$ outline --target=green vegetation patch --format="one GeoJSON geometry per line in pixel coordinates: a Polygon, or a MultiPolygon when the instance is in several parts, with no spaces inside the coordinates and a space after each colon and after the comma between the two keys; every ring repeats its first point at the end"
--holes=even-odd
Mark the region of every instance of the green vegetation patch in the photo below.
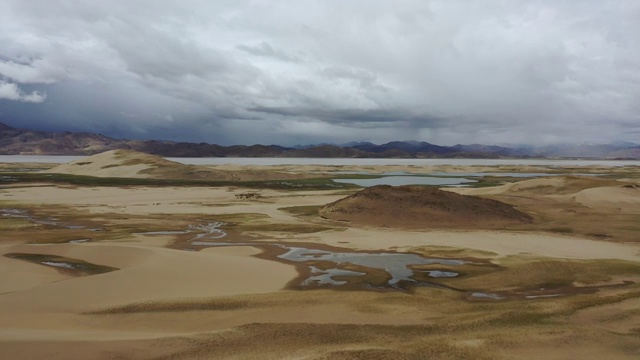
{"type": "Polygon", "coordinates": [[[455,286],[467,288],[489,288],[493,291],[506,291],[520,289],[531,289],[569,287],[577,283],[585,285],[592,285],[609,281],[615,276],[622,276],[637,277],[640,272],[640,264],[635,262],[616,260],[581,261],[575,260],[526,259],[511,257],[501,260],[502,270],[475,276],[470,276],[457,282],[455,286]]]}
{"type": "Polygon", "coordinates": [[[285,207],[277,209],[280,211],[286,212],[293,215],[300,216],[317,216],[321,207],[322,206],[296,206],[294,207],[285,207]]]}
{"type": "Polygon", "coordinates": [[[352,184],[335,183],[329,179],[320,178],[287,180],[249,181],[223,181],[203,180],[181,179],[158,179],[140,178],[96,177],[80,175],[60,174],[26,173],[5,173],[12,178],[14,183],[28,183],[41,182],[56,183],[86,186],[209,186],[213,187],[236,186],[260,189],[309,190],[346,189],[355,188],[356,186],[352,184]]]}
{"type": "Polygon", "coordinates": [[[324,231],[333,230],[336,228],[332,227],[319,225],[307,224],[277,224],[252,224],[240,225],[236,227],[237,230],[249,232],[284,232],[304,234],[310,233],[314,233],[324,231]]]}
{"type": "Polygon", "coordinates": [[[94,264],[77,259],[53,255],[43,254],[19,253],[9,253],[4,255],[9,258],[17,259],[55,268],[59,271],[73,275],[80,276],[94,275],[119,270],[118,268],[94,264]]]}
{"type": "Polygon", "coordinates": [[[223,311],[243,309],[249,307],[249,302],[245,300],[231,298],[227,299],[220,299],[193,300],[185,301],[163,302],[152,302],[136,303],[115,307],[93,312],[89,312],[85,314],[98,315],[130,314],[137,313],[179,312],[188,311],[223,311]]]}
{"type": "Polygon", "coordinates": [[[480,257],[495,257],[499,255],[494,252],[484,250],[474,249],[443,246],[434,246],[427,246],[413,247],[408,250],[411,252],[416,253],[426,257],[436,257],[457,258],[480,257]]]}
{"type": "Polygon", "coordinates": [[[27,219],[21,218],[0,217],[0,231],[6,231],[17,230],[33,228],[38,226],[27,219]]]}
{"type": "Polygon", "coordinates": [[[635,299],[640,298],[640,291],[632,291],[626,293],[604,296],[600,296],[596,297],[592,296],[584,296],[578,297],[571,299],[571,305],[569,309],[562,313],[562,315],[570,315],[580,310],[619,303],[631,299],[635,299]]]}

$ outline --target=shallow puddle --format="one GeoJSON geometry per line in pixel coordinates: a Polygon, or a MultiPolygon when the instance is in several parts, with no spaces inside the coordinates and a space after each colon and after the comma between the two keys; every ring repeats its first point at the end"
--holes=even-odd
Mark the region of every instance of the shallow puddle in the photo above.
{"type": "Polygon", "coordinates": [[[427,273],[429,277],[438,278],[450,278],[459,276],[459,273],[447,271],[434,270],[432,271],[422,271],[426,273],[427,273]]]}
{"type": "Polygon", "coordinates": [[[275,259],[285,262],[295,263],[301,274],[308,274],[300,280],[300,287],[333,286],[344,286],[356,283],[368,288],[385,288],[406,289],[412,286],[442,286],[436,283],[416,280],[415,275],[425,273],[432,278],[450,278],[460,276],[458,272],[433,269],[434,270],[412,269],[416,265],[435,265],[456,266],[465,264],[465,260],[457,259],[427,258],[417,254],[409,253],[380,252],[334,251],[317,249],[280,243],[233,241],[219,241],[229,235],[222,227],[227,224],[220,222],[209,222],[189,226],[187,230],[181,231],[156,231],[136,234],[152,235],[179,234],[195,233],[193,237],[185,242],[188,246],[182,249],[192,251],[204,247],[233,246],[275,247],[281,249],[275,259]]]}
{"type": "Polygon", "coordinates": [[[448,178],[444,177],[412,176],[383,176],[379,178],[369,179],[332,179],[332,181],[339,183],[345,183],[354,184],[363,187],[369,187],[379,185],[389,185],[393,186],[412,185],[427,185],[440,186],[463,185],[478,182],[475,180],[470,179],[459,177],[461,178],[452,177],[448,178]]]}
{"type": "Polygon", "coordinates": [[[68,229],[73,230],[85,229],[87,227],[80,225],[66,225],[62,223],[59,219],[51,217],[41,218],[32,215],[26,210],[21,209],[5,208],[0,208],[0,216],[4,217],[13,218],[20,218],[25,219],[33,223],[43,225],[56,226],[68,229]]]}
{"type": "Polygon", "coordinates": [[[344,285],[348,284],[348,281],[342,280],[337,280],[332,277],[337,276],[363,276],[367,273],[348,270],[338,269],[332,269],[322,270],[314,266],[310,266],[310,271],[312,275],[303,281],[302,284],[304,286],[327,285],[344,285]]]}
{"type": "Polygon", "coordinates": [[[434,258],[426,258],[416,254],[404,253],[369,253],[347,252],[336,252],[298,247],[289,247],[282,245],[288,251],[277,258],[295,262],[323,261],[335,263],[336,267],[335,270],[338,270],[337,266],[348,264],[360,266],[367,268],[383,270],[389,274],[392,278],[386,284],[390,286],[394,286],[402,281],[418,284],[418,282],[412,278],[414,271],[408,267],[414,265],[427,265],[431,264],[452,265],[460,265],[465,262],[461,260],[438,259],[434,258]]]}
{"type": "Polygon", "coordinates": [[[185,231],[160,231],[144,232],[134,233],[134,235],[171,235],[186,234],[192,232],[188,230],[183,230],[185,231]]]}
{"type": "Polygon", "coordinates": [[[85,243],[91,241],[91,239],[87,238],[85,239],[77,239],[68,241],[68,243],[75,244],[85,243]]]}
{"type": "Polygon", "coordinates": [[[500,295],[487,293],[477,292],[473,292],[472,294],[471,292],[471,297],[481,299],[497,300],[501,300],[505,298],[505,297],[500,295]]]}
{"type": "Polygon", "coordinates": [[[46,266],[56,268],[57,270],[65,272],[71,275],[81,276],[94,275],[115,271],[120,269],[107,266],[99,265],[87,262],[82,260],[53,255],[43,254],[17,253],[10,253],[3,255],[9,258],[21,260],[46,266]]]}
{"type": "Polygon", "coordinates": [[[158,231],[144,232],[134,233],[134,235],[177,235],[193,233],[197,235],[189,241],[195,241],[199,241],[205,239],[220,239],[227,236],[227,234],[221,227],[227,224],[223,222],[210,222],[205,224],[200,224],[190,225],[186,230],[168,231],[158,231]]]}

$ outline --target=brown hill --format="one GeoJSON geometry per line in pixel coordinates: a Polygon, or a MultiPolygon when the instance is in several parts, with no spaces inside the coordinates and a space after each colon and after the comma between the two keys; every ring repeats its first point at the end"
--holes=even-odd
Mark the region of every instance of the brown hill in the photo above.
{"type": "Polygon", "coordinates": [[[324,206],[319,212],[323,217],[336,220],[345,220],[356,224],[389,227],[422,228],[490,228],[508,224],[529,223],[533,220],[529,215],[517,210],[512,206],[498,201],[453,193],[429,187],[415,186],[402,186],[396,187],[385,185],[381,185],[368,188],[350,196],[324,206]]]}

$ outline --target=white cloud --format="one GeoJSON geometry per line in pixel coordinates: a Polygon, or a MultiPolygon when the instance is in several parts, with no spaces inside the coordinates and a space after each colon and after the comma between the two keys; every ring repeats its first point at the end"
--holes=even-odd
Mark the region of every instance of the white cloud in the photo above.
{"type": "MultiPolygon", "coordinates": [[[[211,141],[264,137],[263,143],[287,141],[281,129],[291,126],[290,136],[316,138],[318,142],[353,136],[355,141],[405,135],[437,143],[476,142],[508,142],[514,139],[565,139],[573,141],[632,140],[640,128],[640,4],[637,0],[512,1],[412,0],[398,2],[368,0],[330,3],[300,0],[280,1],[163,1],[3,0],[0,4],[0,77],[6,80],[5,93],[20,94],[19,84],[52,84],[46,115],[65,119],[60,126],[84,126],[89,122],[109,123],[115,128],[139,127],[152,136],[189,138],[211,141]],[[173,122],[157,116],[159,107],[173,122]],[[254,129],[261,129],[254,137],[244,136],[254,129]],[[90,106],[99,111],[89,120],[90,106]]],[[[38,92],[19,97],[44,98],[38,92]]],[[[34,115],[32,122],[45,122],[34,115]]]]}
{"type": "Polygon", "coordinates": [[[16,84],[2,81],[0,81],[0,99],[4,99],[16,101],[35,103],[40,103],[46,100],[46,95],[35,91],[29,94],[24,94],[21,90],[16,84]]]}
{"type": "Polygon", "coordinates": [[[29,64],[22,64],[11,61],[0,61],[0,75],[22,84],[31,83],[49,84],[55,82],[58,77],[61,77],[62,74],[55,74],[60,72],[60,70],[52,68],[48,61],[37,60],[29,64]]]}

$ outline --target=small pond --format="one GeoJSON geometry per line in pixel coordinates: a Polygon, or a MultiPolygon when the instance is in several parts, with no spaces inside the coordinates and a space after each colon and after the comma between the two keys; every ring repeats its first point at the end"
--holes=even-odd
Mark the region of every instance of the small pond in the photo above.
{"type": "Polygon", "coordinates": [[[369,187],[377,185],[390,185],[394,186],[411,185],[424,185],[447,186],[452,186],[468,184],[477,182],[478,181],[465,178],[449,177],[439,177],[417,176],[382,176],[384,177],[369,179],[331,179],[335,182],[354,184],[363,187],[369,187]]]}

